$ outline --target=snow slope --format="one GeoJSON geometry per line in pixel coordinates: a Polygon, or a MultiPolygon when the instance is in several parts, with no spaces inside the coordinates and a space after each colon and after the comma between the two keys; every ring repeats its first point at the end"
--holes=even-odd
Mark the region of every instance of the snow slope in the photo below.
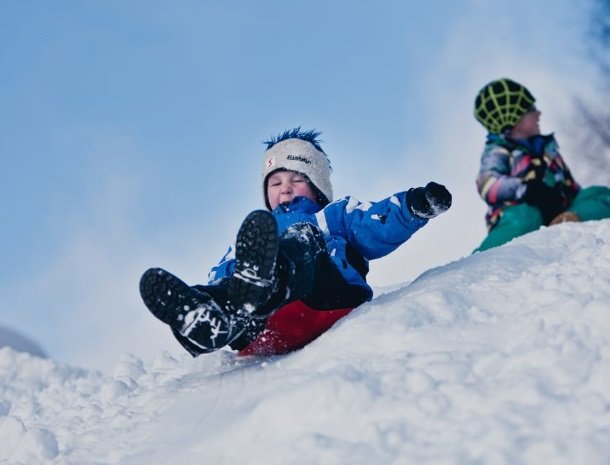
{"type": "Polygon", "coordinates": [[[325,335],[296,354],[270,359],[236,359],[232,353],[221,352],[192,359],[186,355],[178,361],[163,353],[149,365],[126,354],[111,377],[6,349],[0,349],[0,464],[124,465],[207,464],[483,464],[609,464],[610,456],[610,221],[548,227],[500,248],[473,255],[423,274],[411,284],[377,298],[351,314],[325,335]]]}

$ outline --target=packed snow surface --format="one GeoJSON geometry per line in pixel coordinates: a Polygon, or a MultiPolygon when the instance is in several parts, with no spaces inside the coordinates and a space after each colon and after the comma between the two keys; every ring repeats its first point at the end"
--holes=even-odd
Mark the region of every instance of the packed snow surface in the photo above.
{"type": "Polygon", "coordinates": [[[548,227],[498,248],[428,271],[413,282],[363,305],[302,351],[276,358],[237,358],[233,353],[223,351],[193,359],[186,355],[178,360],[164,353],[149,364],[126,354],[110,376],[4,348],[0,350],[0,464],[125,465],[278,464],[533,464],[610,464],[610,220],[548,227]]]}

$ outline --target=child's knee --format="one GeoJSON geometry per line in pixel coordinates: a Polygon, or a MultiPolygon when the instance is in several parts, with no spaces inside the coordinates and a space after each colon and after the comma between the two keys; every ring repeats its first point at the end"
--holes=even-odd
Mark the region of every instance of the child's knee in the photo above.
{"type": "Polygon", "coordinates": [[[516,237],[538,230],[543,224],[543,220],[542,215],[539,209],[533,206],[525,204],[518,205],[507,207],[503,214],[497,227],[508,231],[516,237]]]}
{"type": "Polygon", "coordinates": [[[320,229],[310,223],[298,223],[290,226],[280,238],[279,245],[279,253],[288,261],[295,264],[297,267],[310,266],[315,264],[318,260],[320,256],[327,252],[326,243],[320,229]]]}
{"type": "Polygon", "coordinates": [[[492,228],[487,236],[478,248],[473,252],[482,251],[505,244],[515,238],[537,230],[541,227],[543,223],[542,214],[538,208],[525,204],[512,206],[506,207],[497,224],[492,228]]]}
{"type": "Polygon", "coordinates": [[[582,221],[597,220],[610,218],[610,188],[603,186],[590,186],[580,191],[568,209],[577,214],[582,221]]]}

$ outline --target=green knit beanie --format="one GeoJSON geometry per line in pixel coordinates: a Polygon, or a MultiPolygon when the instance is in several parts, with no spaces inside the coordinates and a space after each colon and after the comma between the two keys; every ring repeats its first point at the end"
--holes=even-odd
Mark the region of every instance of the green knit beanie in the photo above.
{"type": "Polygon", "coordinates": [[[514,127],[525,114],[532,109],[535,99],[525,86],[506,78],[503,78],[489,83],[480,90],[475,100],[475,106],[474,111],[475,117],[489,132],[500,134],[514,127]]]}

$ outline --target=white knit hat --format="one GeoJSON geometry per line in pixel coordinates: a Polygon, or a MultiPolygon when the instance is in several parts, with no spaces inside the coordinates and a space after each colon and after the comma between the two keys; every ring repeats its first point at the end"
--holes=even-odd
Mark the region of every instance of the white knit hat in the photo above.
{"type": "Polygon", "coordinates": [[[333,198],[332,186],[330,180],[331,169],[329,160],[325,153],[319,150],[310,142],[297,138],[292,138],[280,141],[264,152],[262,172],[263,182],[263,194],[267,208],[271,210],[266,190],[268,176],[275,171],[280,170],[288,170],[297,172],[307,176],[313,186],[325,197],[328,202],[332,202],[333,198]]]}

